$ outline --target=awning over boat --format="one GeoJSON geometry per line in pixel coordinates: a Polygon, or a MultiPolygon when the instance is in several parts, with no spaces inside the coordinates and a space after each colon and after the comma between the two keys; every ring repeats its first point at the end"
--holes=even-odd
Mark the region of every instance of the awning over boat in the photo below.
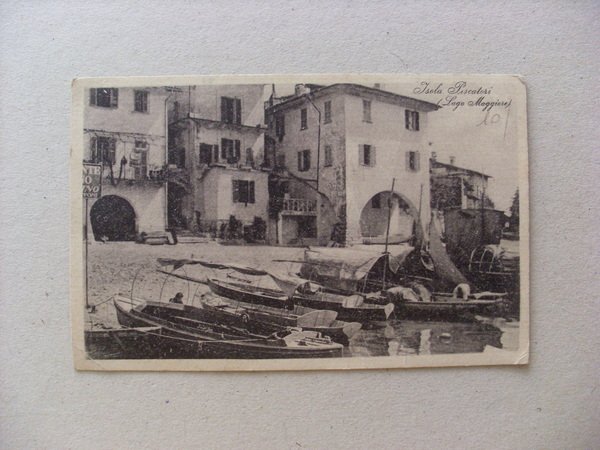
{"type": "Polygon", "coordinates": [[[383,245],[381,249],[372,246],[357,246],[349,248],[310,248],[305,251],[303,263],[300,270],[301,276],[308,279],[314,279],[331,287],[351,291],[358,291],[358,281],[364,281],[371,274],[375,266],[382,267],[386,266],[389,271],[396,274],[410,253],[415,249],[407,244],[388,247],[388,254],[383,253],[383,245]]]}
{"type": "Polygon", "coordinates": [[[289,297],[293,296],[297,291],[301,291],[305,293],[316,293],[321,287],[319,284],[312,282],[291,274],[278,273],[274,272],[269,272],[268,274],[282,291],[289,297]]]}

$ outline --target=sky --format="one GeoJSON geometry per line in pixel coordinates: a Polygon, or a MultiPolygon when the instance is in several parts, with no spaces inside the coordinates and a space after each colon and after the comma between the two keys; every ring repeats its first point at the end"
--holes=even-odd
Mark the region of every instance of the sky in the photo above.
{"type": "MultiPolygon", "coordinates": [[[[441,105],[439,110],[428,113],[428,125],[426,131],[429,150],[436,152],[438,161],[448,163],[451,155],[455,157],[455,165],[485,173],[494,177],[489,180],[487,195],[494,201],[496,209],[505,211],[509,209],[518,185],[517,128],[517,117],[525,114],[516,110],[518,103],[514,98],[514,84],[488,83],[474,83],[470,81],[463,86],[459,77],[450,83],[446,77],[437,81],[434,76],[420,80],[403,83],[381,83],[381,89],[441,105]],[[495,103],[487,106],[476,102],[483,96],[482,102],[495,103]]],[[[278,96],[287,95],[294,93],[294,85],[278,84],[275,89],[278,96]]]]}

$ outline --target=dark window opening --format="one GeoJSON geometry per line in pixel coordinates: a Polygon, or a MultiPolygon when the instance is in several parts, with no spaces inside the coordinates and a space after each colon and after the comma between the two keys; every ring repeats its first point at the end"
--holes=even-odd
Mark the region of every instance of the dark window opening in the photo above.
{"type": "Polygon", "coordinates": [[[234,140],[222,138],[221,143],[221,159],[225,161],[229,164],[234,164],[239,162],[241,157],[241,142],[238,140],[234,140]]]}
{"type": "Polygon", "coordinates": [[[410,152],[406,152],[406,164],[407,170],[412,171],[419,171],[420,169],[420,156],[419,152],[413,151],[408,151],[410,152]]]}
{"type": "Polygon", "coordinates": [[[91,146],[92,162],[97,163],[101,163],[108,166],[113,165],[115,161],[116,157],[116,139],[111,138],[107,137],[94,137],[91,141],[91,146]]]}
{"type": "Polygon", "coordinates": [[[371,122],[371,101],[367,100],[363,100],[363,121],[366,122],[371,122]]]}
{"type": "Polygon", "coordinates": [[[244,203],[246,204],[251,203],[255,203],[255,181],[237,180],[232,180],[232,185],[233,203],[244,203]]]}
{"type": "Polygon", "coordinates": [[[114,88],[91,88],[90,91],[90,105],[95,106],[111,108],[118,108],[118,89],[114,88]]]}
{"type": "Polygon", "coordinates": [[[234,124],[241,124],[241,101],[240,99],[225,97],[221,97],[221,121],[225,123],[234,124]]]}
{"type": "Polygon", "coordinates": [[[325,102],[324,103],[324,123],[329,123],[332,121],[332,117],[331,106],[332,102],[331,101],[327,101],[325,102]]]}
{"type": "Polygon", "coordinates": [[[212,159],[213,157],[213,146],[208,144],[200,144],[199,155],[199,160],[200,164],[210,164],[214,161],[212,159]]]}
{"type": "Polygon", "coordinates": [[[135,90],[134,93],[134,110],[137,112],[148,112],[148,91],[135,90]]]}
{"type": "Polygon", "coordinates": [[[419,112],[417,111],[405,110],[405,126],[406,130],[419,131],[419,112]]]}
{"type": "Polygon", "coordinates": [[[303,130],[307,129],[307,110],[308,109],[304,108],[302,109],[301,110],[301,130],[303,130]]]}
{"type": "Polygon", "coordinates": [[[310,170],[311,160],[311,154],[310,150],[305,150],[298,152],[298,171],[304,172],[310,170]]]}

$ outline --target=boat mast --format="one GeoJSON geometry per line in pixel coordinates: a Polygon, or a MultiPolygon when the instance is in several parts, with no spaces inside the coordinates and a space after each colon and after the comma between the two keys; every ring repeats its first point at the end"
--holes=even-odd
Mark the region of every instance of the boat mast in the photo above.
{"type": "Polygon", "coordinates": [[[385,258],[384,259],[384,268],[382,276],[382,290],[385,290],[385,281],[387,269],[387,263],[389,256],[388,252],[389,234],[391,218],[392,206],[392,197],[394,193],[395,182],[395,178],[392,179],[392,185],[389,198],[388,199],[388,218],[387,223],[385,243],[384,254],[385,258]]]}

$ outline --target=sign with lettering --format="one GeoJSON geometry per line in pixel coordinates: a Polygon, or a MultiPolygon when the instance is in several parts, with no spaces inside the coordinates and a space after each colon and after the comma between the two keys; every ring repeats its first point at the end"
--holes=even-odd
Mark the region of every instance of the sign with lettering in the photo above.
{"type": "Polygon", "coordinates": [[[87,199],[98,198],[101,196],[101,187],[102,169],[102,165],[98,164],[83,164],[83,198],[87,199]]]}

